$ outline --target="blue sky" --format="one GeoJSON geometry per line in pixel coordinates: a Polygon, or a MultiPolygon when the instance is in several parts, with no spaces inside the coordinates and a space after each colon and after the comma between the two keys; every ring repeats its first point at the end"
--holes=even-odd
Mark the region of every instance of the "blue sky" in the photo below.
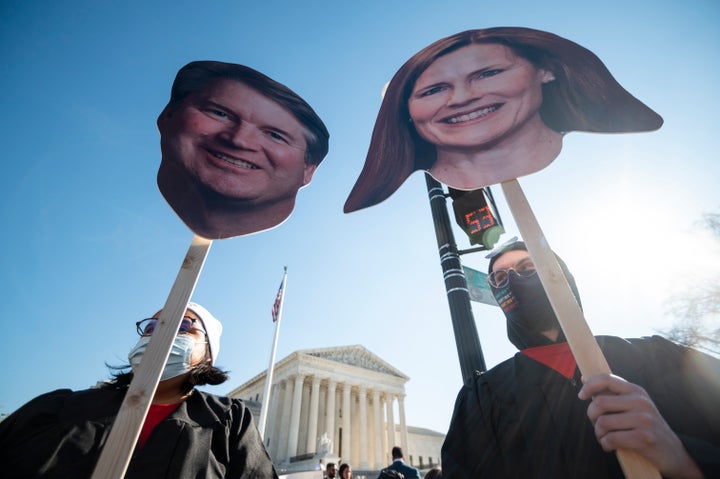
{"type": "MultiPolygon", "coordinates": [[[[720,271],[720,254],[696,224],[703,213],[718,211],[720,78],[718,57],[720,8],[714,1],[670,2],[487,1],[249,2],[49,2],[5,0],[0,7],[1,98],[0,131],[4,183],[0,211],[3,233],[1,279],[4,291],[4,367],[0,373],[0,413],[8,413],[36,395],[60,387],[83,389],[108,376],[105,363],[122,364],[135,341],[134,322],[155,312],[165,301],[193,235],[165,203],[154,182],[160,158],[156,118],[166,103],[176,70],[191,60],[208,59],[242,63],[259,70],[294,89],[313,106],[331,131],[330,152],[309,186],[301,191],[292,218],[273,230],[214,243],[193,296],[225,323],[219,365],[231,370],[231,381],[209,390],[223,395],[267,367],[273,334],[270,311],[285,265],[290,271],[277,359],[299,349],[361,344],[410,376],[405,404],[408,424],[446,432],[461,378],[423,177],[417,172],[391,198],[377,206],[345,216],[341,208],[364,162],[383,86],[407,58],[434,40],[466,29],[499,26],[524,26],[550,31],[582,44],[597,54],[623,86],[662,115],[666,124],[656,133],[613,135],[570,133],[561,154],[550,167],[520,181],[550,244],[566,261],[576,277],[589,324],[596,334],[650,335],[674,322],[664,311],[667,298],[688,293],[703,278],[720,271]]],[[[488,367],[515,353],[505,336],[503,316],[497,308],[475,303],[473,309],[488,367]]],[[[517,231],[499,188],[493,188],[508,232],[517,231]]],[[[484,254],[464,255],[463,264],[485,271],[484,254]]],[[[469,247],[462,232],[455,230],[460,247],[469,247]]]]}

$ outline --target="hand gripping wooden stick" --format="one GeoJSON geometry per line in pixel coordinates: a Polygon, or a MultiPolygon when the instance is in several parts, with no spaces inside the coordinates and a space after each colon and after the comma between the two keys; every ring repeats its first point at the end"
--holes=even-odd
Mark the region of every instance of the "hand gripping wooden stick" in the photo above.
{"type": "Polygon", "coordinates": [[[158,322],[127,392],[92,475],[92,479],[120,479],[124,477],[141,430],[181,322],[210,248],[212,241],[196,235],[193,239],[161,313],[158,322]]]}
{"type": "MultiPolygon", "coordinates": [[[[580,370],[584,377],[589,377],[603,373],[611,373],[609,366],[592,333],[565,277],[551,249],[548,244],[521,188],[517,180],[513,179],[501,183],[506,200],[538,273],[539,277],[557,317],[580,370]]],[[[619,449],[616,453],[623,471],[627,479],[661,479],[660,474],[652,464],[634,451],[619,449]]]]}

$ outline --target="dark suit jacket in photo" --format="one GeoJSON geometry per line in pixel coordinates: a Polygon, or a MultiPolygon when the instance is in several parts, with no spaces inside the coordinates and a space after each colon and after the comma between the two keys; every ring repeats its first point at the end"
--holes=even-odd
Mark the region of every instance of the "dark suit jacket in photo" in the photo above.
{"type": "Polygon", "coordinates": [[[392,464],[387,467],[387,469],[395,470],[403,474],[405,479],[420,479],[420,474],[417,468],[412,467],[407,465],[401,460],[395,460],[392,464]]]}

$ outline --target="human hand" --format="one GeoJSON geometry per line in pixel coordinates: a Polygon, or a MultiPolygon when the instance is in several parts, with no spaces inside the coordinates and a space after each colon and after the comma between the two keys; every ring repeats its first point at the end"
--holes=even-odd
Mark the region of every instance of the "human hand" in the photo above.
{"type": "Polygon", "coordinates": [[[660,414],[652,400],[644,389],[617,376],[601,373],[586,380],[578,395],[581,400],[592,399],[587,414],[594,427],[595,434],[604,451],[612,451],[619,449],[633,450],[657,467],[662,476],[668,478],[703,478],[702,473],[693,459],[689,456],[682,443],[660,414]]]}

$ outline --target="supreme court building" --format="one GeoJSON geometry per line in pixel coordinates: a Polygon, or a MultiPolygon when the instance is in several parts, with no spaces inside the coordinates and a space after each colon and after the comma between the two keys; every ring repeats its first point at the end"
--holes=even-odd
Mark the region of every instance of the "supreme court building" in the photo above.
{"type": "MultiPolygon", "coordinates": [[[[407,426],[404,405],[407,376],[360,345],[296,351],[275,364],[264,441],[277,468],[291,470],[318,464],[319,459],[329,462],[349,462],[354,469],[368,471],[379,470],[391,462],[390,449],[395,445],[403,447],[406,462],[421,468],[438,464],[444,435],[430,430],[407,426]]],[[[262,397],[265,389],[266,370],[230,392],[227,396],[244,399],[250,407],[256,402],[254,410],[259,408],[266,399],[262,397]]],[[[255,420],[259,419],[259,411],[255,410],[255,420]]]]}

